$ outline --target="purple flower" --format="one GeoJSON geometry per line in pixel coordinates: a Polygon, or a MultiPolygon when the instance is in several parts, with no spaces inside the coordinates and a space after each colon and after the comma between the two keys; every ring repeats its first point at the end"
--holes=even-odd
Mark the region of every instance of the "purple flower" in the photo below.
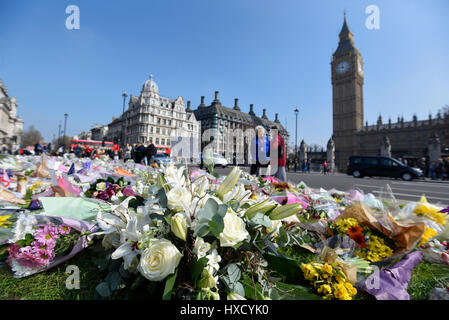
{"type": "Polygon", "coordinates": [[[449,212],[449,205],[447,208],[440,211],[440,213],[444,213],[448,214],[449,212]]]}
{"type": "Polygon", "coordinates": [[[111,197],[110,196],[106,191],[100,191],[102,192],[98,192],[97,197],[98,198],[103,200],[107,200],[111,197]]]}
{"type": "Polygon", "coordinates": [[[122,189],[122,194],[126,196],[133,196],[135,195],[133,190],[131,186],[127,186],[122,189]]]}

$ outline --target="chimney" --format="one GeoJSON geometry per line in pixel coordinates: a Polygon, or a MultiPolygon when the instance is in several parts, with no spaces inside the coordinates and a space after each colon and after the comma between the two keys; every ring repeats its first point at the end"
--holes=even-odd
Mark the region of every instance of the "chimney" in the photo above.
{"type": "Polygon", "coordinates": [[[279,119],[278,118],[278,113],[276,113],[275,116],[275,121],[273,122],[280,123],[279,119]]]}
{"type": "Polygon", "coordinates": [[[189,101],[187,101],[187,107],[186,111],[189,112],[191,112],[192,111],[190,107],[191,106],[191,102],[189,101]]]}
{"type": "Polygon", "coordinates": [[[255,114],[253,110],[253,104],[250,104],[250,109],[249,114],[255,116],[255,114]]]}
{"type": "Polygon", "coordinates": [[[266,109],[263,109],[263,113],[262,118],[264,119],[268,119],[266,115],[266,109]]]}
{"type": "Polygon", "coordinates": [[[234,108],[232,109],[239,111],[240,111],[240,109],[238,105],[238,98],[233,99],[235,100],[234,108]]]}
{"type": "Polygon", "coordinates": [[[205,107],[205,102],[204,104],[205,98],[205,96],[201,96],[201,102],[199,106],[200,107],[205,107]]]}
{"type": "Polygon", "coordinates": [[[218,97],[219,93],[219,91],[215,91],[215,98],[213,102],[211,103],[214,105],[216,104],[221,105],[221,103],[218,97]]]}

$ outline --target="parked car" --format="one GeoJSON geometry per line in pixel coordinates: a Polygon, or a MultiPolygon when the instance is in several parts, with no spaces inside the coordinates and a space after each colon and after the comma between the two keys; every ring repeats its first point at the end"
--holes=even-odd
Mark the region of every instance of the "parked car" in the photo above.
{"type": "Polygon", "coordinates": [[[164,153],[159,153],[151,157],[150,162],[151,163],[156,162],[159,166],[162,165],[166,166],[169,164],[173,163],[173,162],[169,155],[168,155],[164,153]]]}
{"type": "Polygon", "coordinates": [[[347,167],[347,174],[352,175],[357,178],[361,178],[365,176],[374,177],[372,176],[386,177],[401,178],[406,181],[423,177],[422,169],[410,167],[395,159],[390,157],[374,156],[350,156],[347,167]]]}
{"type": "MultiPolygon", "coordinates": [[[[213,157],[214,167],[217,166],[221,166],[222,168],[226,168],[228,164],[228,162],[222,155],[217,153],[213,153],[213,157]]],[[[200,161],[201,159],[200,168],[204,167],[203,166],[203,155],[204,154],[200,153],[200,161]]]]}

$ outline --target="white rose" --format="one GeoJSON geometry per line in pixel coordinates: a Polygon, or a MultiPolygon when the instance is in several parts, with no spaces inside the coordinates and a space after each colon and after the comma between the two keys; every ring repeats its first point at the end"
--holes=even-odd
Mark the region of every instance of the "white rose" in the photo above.
{"type": "Polygon", "coordinates": [[[182,204],[183,203],[187,205],[185,206],[190,206],[192,198],[192,196],[188,190],[184,188],[180,187],[176,187],[174,188],[173,188],[166,194],[168,201],[167,205],[169,209],[174,211],[177,212],[185,210],[182,204]]]}
{"type": "Polygon", "coordinates": [[[207,252],[210,250],[211,246],[210,244],[204,241],[201,237],[197,237],[194,245],[193,252],[197,255],[198,259],[199,259],[206,256],[207,252]]]}
{"type": "Polygon", "coordinates": [[[224,218],[224,227],[223,232],[219,235],[220,245],[222,247],[232,247],[238,243],[246,239],[249,234],[245,227],[245,223],[243,220],[230,210],[229,209],[224,218]]]}
{"type": "Polygon", "coordinates": [[[271,236],[272,238],[276,238],[279,234],[279,230],[282,225],[282,221],[280,220],[274,220],[270,222],[272,222],[272,226],[267,228],[266,229],[266,233],[268,234],[272,232],[273,232],[271,236]]]}
{"type": "Polygon", "coordinates": [[[171,242],[165,239],[162,239],[153,241],[149,248],[144,250],[142,254],[138,268],[139,271],[143,276],[151,281],[160,281],[166,278],[170,274],[174,273],[183,255],[179,251],[171,242]]]}
{"type": "Polygon", "coordinates": [[[104,182],[99,182],[101,183],[97,183],[96,186],[96,190],[98,191],[102,191],[106,190],[106,183],[104,182]]]}

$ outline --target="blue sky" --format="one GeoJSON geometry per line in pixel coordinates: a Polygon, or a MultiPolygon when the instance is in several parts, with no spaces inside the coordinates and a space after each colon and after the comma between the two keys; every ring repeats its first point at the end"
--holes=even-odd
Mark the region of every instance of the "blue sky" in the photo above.
{"type": "Polygon", "coordinates": [[[48,141],[58,134],[58,124],[68,112],[67,134],[75,135],[97,124],[105,124],[122,111],[122,91],[138,96],[145,80],[153,73],[162,95],[172,98],[179,96],[191,101],[194,108],[200,103],[200,96],[204,95],[208,104],[218,89],[223,104],[232,107],[236,97],[243,111],[248,111],[250,103],[254,104],[255,112],[261,116],[263,107],[271,120],[278,111],[282,123],[287,126],[294,142],[295,126],[294,107],[300,107],[298,141],[303,139],[309,144],[315,143],[325,146],[332,132],[332,97],[330,61],[338,42],[338,35],[343,22],[343,10],[347,10],[348,23],[365,63],[365,78],[364,93],[365,119],[372,125],[381,112],[385,123],[390,116],[394,122],[399,114],[409,121],[415,112],[419,119],[427,118],[430,111],[434,115],[444,105],[449,103],[449,40],[449,0],[369,0],[272,1],[266,0],[189,0],[103,1],[95,0],[19,1],[1,1],[0,6],[0,74],[11,95],[18,98],[20,116],[25,120],[25,127],[35,125],[48,141]],[[365,7],[373,4],[380,8],[380,30],[367,30],[365,7]],[[73,4],[80,8],[80,30],[66,30],[66,7],[73,4]]]}

